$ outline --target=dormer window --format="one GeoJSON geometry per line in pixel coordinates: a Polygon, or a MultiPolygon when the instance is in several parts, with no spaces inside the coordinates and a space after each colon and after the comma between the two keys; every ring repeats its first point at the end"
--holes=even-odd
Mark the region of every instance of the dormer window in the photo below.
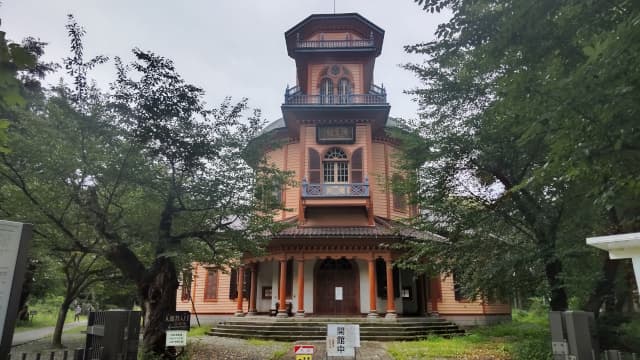
{"type": "Polygon", "coordinates": [[[323,183],[348,183],[349,179],[348,161],[346,153],[341,148],[334,147],[327,151],[323,159],[323,183]]]}

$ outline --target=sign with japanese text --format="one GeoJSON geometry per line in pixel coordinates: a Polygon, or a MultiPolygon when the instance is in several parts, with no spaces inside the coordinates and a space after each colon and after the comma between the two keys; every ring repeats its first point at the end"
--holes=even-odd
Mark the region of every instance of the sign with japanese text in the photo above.
{"type": "Polygon", "coordinates": [[[187,331],[181,330],[167,330],[166,333],[166,338],[165,345],[166,347],[175,346],[186,346],[187,342],[187,331]]]}
{"type": "Polygon", "coordinates": [[[355,324],[328,324],[326,342],[327,356],[340,357],[355,357],[355,348],[360,347],[360,332],[359,325],[355,324]]]}
{"type": "Polygon", "coordinates": [[[321,144],[340,143],[355,143],[355,130],[353,125],[346,125],[344,126],[318,126],[316,136],[317,134],[317,142],[321,144]]]}
{"type": "Polygon", "coordinates": [[[190,311],[176,311],[166,315],[164,320],[165,324],[165,330],[179,330],[190,331],[190,311]]]}

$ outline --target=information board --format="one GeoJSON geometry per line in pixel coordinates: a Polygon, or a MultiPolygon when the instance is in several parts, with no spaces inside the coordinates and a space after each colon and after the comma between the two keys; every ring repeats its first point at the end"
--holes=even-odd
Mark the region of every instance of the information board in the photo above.
{"type": "Polygon", "coordinates": [[[0,220],[0,358],[5,358],[8,354],[10,350],[13,334],[25,272],[28,246],[31,239],[32,230],[31,225],[0,220]]]}
{"type": "Polygon", "coordinates": [[[166,347],[175,346],[186,346],[187,342],[187,331],[183,330],[167,330],[166,333],[166,340],[165,345],[166,347]]]}
{"type": "Polygon", "coordinates": [[[340,357],[355,357],[355,348],[360,347],[360,334],[359,325],[355,324],[328,324],[326,342],[327,356],[340,357]]]}

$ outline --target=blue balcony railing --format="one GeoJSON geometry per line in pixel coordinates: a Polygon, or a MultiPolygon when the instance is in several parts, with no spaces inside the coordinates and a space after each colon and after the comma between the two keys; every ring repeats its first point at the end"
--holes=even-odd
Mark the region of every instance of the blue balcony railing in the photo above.
{"type": "Polygon", "coordinates": [[[330,184],[308,183],[305,178],[302,183],[302,198],[343,197],[369,197],[369,188],[368,179],[365,179],[365,183],[346,183],[330,184]]]}

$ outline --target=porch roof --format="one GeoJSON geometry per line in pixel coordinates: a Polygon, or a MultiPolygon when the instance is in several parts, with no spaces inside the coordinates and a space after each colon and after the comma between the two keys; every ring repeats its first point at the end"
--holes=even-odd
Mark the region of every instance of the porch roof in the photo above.
{"type": "Polygon", "coordinates": [[[380,217],[375,217],[375,225],[371,226],[292,226],[281,231],[273,236],[275,238],[409,238],[445,242],[448,240],[439,235],[426,231],[420,231],[394,221],[390,221],[380,217]]]}

